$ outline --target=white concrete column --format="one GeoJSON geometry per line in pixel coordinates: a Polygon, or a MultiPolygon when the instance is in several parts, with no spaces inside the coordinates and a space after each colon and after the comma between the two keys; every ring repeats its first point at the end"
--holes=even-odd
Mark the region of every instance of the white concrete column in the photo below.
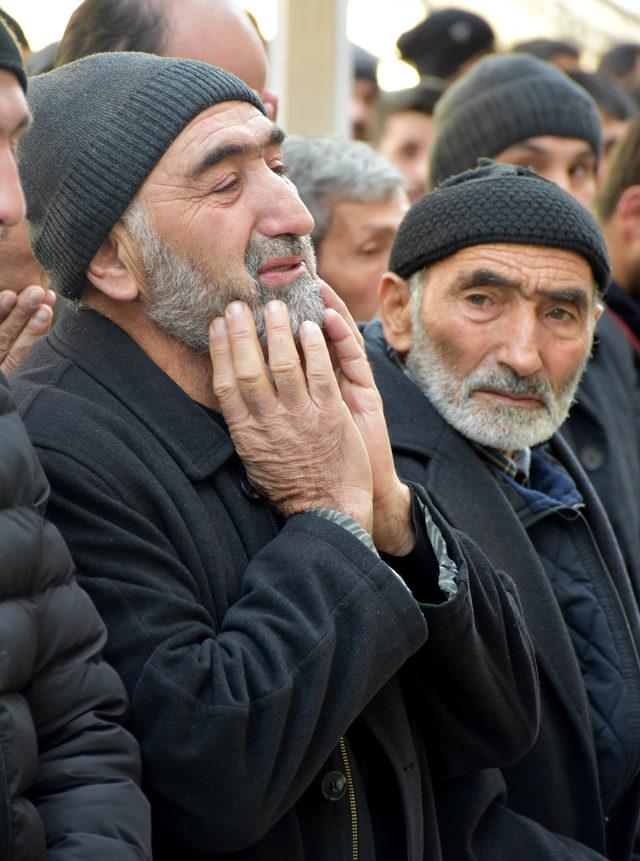
{"type": "Polygon", "coordinates": [[[278,33],[272,54],[272,82],[280,97],[279,123],[288,134],[317,135],[349,135],[349,98],[351,82],[351,62],[346,35],[346,0],[279,0],[278,13],[278,33]]]}

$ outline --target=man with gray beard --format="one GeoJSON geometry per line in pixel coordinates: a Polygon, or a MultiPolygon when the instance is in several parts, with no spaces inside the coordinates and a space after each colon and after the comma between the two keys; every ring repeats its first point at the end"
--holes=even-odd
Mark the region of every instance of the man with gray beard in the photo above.
{"type": "Polygon", "coordinates": [[[450,179],[415,203],[401,224],[380,289],[381,319],[365,328],[365,341],[383,403],[399,476],[425,486],[450,522],[473,537],[497,569],[507,572],[516,583],[536,653],[541,681],[541,725],[535,746],[517,763],[507,768],[484,770],[435,783],[445,857],[457,859],[519,859],[523,861],[608,858],[623,861],[632,857],[639,810],[640,730],[640,666],[638,660],[638,615],[627,574],[607,518],[580,465],[556,431],[566,417],[588,357],[610,272],[604,240],[592,216],[566,192],[528,169],[482,160],[478,167],[450,179]]]}
{"type": "Polygon", "coordinates": [[[357,329],[333,290],[317,281],[309,237],[314,222],[284,173],[281,130],[272,124],[253,90],[221,69],[192,61],[118,52],[87,57],[34,80],[30,94],[33,121],[18,147],[34,252],[57,290],[71,300],[48,338],[38,343],[15,377],[16,397],[53,488],[49,513],[68,541],[82,582],[95,600],[109,631],[108,654],[130,693],[132,729],[140,742],[146,791],[151,799],[155,861],[322,859],[442,859],[428,764],[433,746],[443,773],[514,762],[530,748],[537,730],[537,676],[514,588],[491,568],[473,543],[449,528],[421,489],[401,482],[395,471],[381,404],[357,329]]]}

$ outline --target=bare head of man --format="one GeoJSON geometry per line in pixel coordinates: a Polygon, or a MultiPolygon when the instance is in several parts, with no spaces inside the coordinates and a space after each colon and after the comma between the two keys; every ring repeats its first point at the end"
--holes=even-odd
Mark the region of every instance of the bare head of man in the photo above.
{"type": "Polygon", "coordinates": [[[603,238],[592,217],[566,193],[526,169],[489,163],[444,184],[413,206],[401,227],[391,257],[391,271],[383,279],[380,296],[385,337],[405,363],[407,371],[449,424],[469,440],[508,453],[549,440],[566,418],[591,349],[595,324],[600,312],[599,297],[610,276],[603,238]]]}

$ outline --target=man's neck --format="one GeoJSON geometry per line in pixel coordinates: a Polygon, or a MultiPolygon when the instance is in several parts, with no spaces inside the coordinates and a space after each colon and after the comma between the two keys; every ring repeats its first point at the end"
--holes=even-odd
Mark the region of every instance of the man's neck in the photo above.
{"type": "Polygon", "coordinates": [[[130,302],[115,302],[97,291],[91,290],[83,299],[88,306],[102,314],[126,332],[156,365],[180,387],[190,398],[214,411],[218,408],[212,385],[212,368],[209,354],[195,351],[161,329],[148,319],[137,304],[130,302]]]}

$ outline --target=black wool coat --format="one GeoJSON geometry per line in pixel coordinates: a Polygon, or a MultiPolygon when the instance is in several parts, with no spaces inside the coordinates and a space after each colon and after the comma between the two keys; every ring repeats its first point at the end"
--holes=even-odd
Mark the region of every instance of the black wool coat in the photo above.
{"type": "Polygon", "coordinates": [[[222,421],[187,397],[120,329],[93,311],[65,312],[51,335],[36,346],[14,379],[22,413],[52,484],[51,516],[69,544],[85,586],[98,605],[109,630],[108,655],[121,674],[131,698],[131,725],[141,744],[146,785],[153,806],[155,859],[343,859],[437,859],[441,857],[426,745],[440,747],[443,770],[449,775],[519,759],[533,743],[537,729],[537,686],[529,643],[510,581],[497,575],[471,542],[451,530],[433,511],[458,572],[458,593],[447,602],[439,589],[435,557],[421,529],[415,490],[414,511],[419,538],[414,552],[396,565],[416,594],[365,544],[343,527],[305,512],[280,523],[251,488],[222,421]]]}
{"type": "MultiPolygon", "coordinates": [[[[530,752],[512,766],[435,782],[435,793],[445,857],[454,861],[548,861],[609,858],[621,861],[631,859],[640,803],[638,776],[630,776],[625,792],[612,811],[603,811],[587,694],[561,611],[531,541],[493,475],[471,445],[443,419],[390,355],[378,320],[365,328],[365,340],[384,407],[399,476],[423,485],[449,522],[475,540],[496,568],[507,573],[516,585],[536,653],[541,685],[541,720],[538,738],[530,752]]],[[[585,513],[628,621],[620,635],[628,637],[632,651],[638,652],[640,628],[636,604],[615,537],[600,503],[574,456],[560,437],[552,439],[554,455],[570,472],[586,503],[585,513]]]]}
{"type": "Polygon", "coordinates": [[[72,559],[57,529],[43,517],[48,495],[48,485],[4,379],[0,374],[0,858],[7,861],[88,861],[138,861],[151,857],[149,806],[140,789],[140,758],[137,743],[120,724],[126,713],[127,699],[120,679],[101,657],[106,638],[105,629],[90,599],[74,580],[72,559]]]}

